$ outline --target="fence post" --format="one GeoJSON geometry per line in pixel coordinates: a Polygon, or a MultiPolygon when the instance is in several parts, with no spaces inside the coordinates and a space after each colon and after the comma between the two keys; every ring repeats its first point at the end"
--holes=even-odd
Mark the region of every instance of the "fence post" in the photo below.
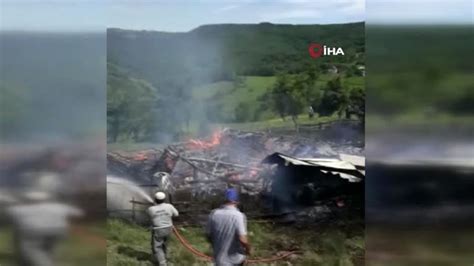
{"type": "Polygon", "coordinates": [[[132,220],[135,224],[136,223],[136,219],[135,208],[135,200],[133,196],[132,198],[132,220]]]}

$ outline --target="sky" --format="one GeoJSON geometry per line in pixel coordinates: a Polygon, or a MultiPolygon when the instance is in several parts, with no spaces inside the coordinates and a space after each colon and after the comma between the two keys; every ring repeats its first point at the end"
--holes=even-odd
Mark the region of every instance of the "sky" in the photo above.
{"type": "Polygon", "coordinates": [[[342,23],[361,21],[392,24],[421,23],[448,23],[453,24],[472,23],[473,15],[473,1],[469,0],[327,0],[172,0],[0,0],[0,29],[6,30],[53,31],[103,31],[107,27],[142,30],[155,30],[177,32],[188,31],[204,24],[229,23],[258,23],[263,22],[301,24],[319,24],[342,23]]]}

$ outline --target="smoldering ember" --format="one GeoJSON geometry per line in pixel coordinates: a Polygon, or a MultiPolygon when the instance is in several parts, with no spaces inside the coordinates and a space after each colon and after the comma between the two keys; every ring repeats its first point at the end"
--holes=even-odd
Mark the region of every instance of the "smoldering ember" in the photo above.
{"type": "Polygon", "coordinates": [[[123,178],[131,182],[150,196],[159,190],[167,190],[173,203],[178,207],[185,218],[179,219],[186,224],[204,224],[209,211],[222,203],[222,191],[229,187],[237,187],[241,193],[241,208],[249,218],[268,219],[277,222],[285,223],[310,224],[363,218],[364,212],[364,191],[365,159],[362,155],[364,150],[363,137],[360,133],[360,124],[355,126],[346,121],[339,121],[309,129],[306,135],[303,128],[299,134],[269,131],[247,132],[231,129],[219,129],[207,137],[174,143],[168,145],[133,151],[109,151],[107,155],[108,181],[108,210],[110,216],[124,218],[140,223],[147,223],[143,211],[148,203],[140,195],[123,193],[113,176],[123,178]],[[339,136],[340,132],[354,132],[349,136],[339,136]],[[122,204],[117,204],[117,197],[121,197],[122,204]]]}

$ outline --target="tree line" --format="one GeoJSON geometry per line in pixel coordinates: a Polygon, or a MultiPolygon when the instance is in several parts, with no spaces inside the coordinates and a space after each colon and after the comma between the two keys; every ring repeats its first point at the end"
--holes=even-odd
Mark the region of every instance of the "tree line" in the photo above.
{"type": "Polygon", "coordinates": [[[333,115],[335,112],[341,118],[349,119],[354,116],[362,120],[364,119],[365,111],[365,90],[361,87],[344,85],[340,75],[330,80],[323,86],[318,86],[316,82],[320,76],[312,68],[310,70],[296,75],[292,75],[285,73],[281,73],[277,75],[276,83],[271,87],[267,91],[260,99],[263,105],[270,108],[284,120],[289,117],[293,122],[296,129],[299,127],[298,116],[305,112],[310,116],[316,115],[325,116],[333,115]]]}

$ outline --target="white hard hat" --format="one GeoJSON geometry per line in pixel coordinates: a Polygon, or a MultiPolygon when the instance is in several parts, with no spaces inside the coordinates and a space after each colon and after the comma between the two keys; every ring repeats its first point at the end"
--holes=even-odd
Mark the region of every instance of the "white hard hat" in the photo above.
{"type": "Polygon", "coordinates": [[[153,177],[158,178],[164,177],[165,176],[169,176],[169,174],[165,172],[156,172],[153,176],[153,177]]]}
{"type": "Polygon", "coordinates": [[[158,200],[164,200],[166,198],[166,194],[162,192],[158,192],[155,194],[155,198],[158,200]]]}

